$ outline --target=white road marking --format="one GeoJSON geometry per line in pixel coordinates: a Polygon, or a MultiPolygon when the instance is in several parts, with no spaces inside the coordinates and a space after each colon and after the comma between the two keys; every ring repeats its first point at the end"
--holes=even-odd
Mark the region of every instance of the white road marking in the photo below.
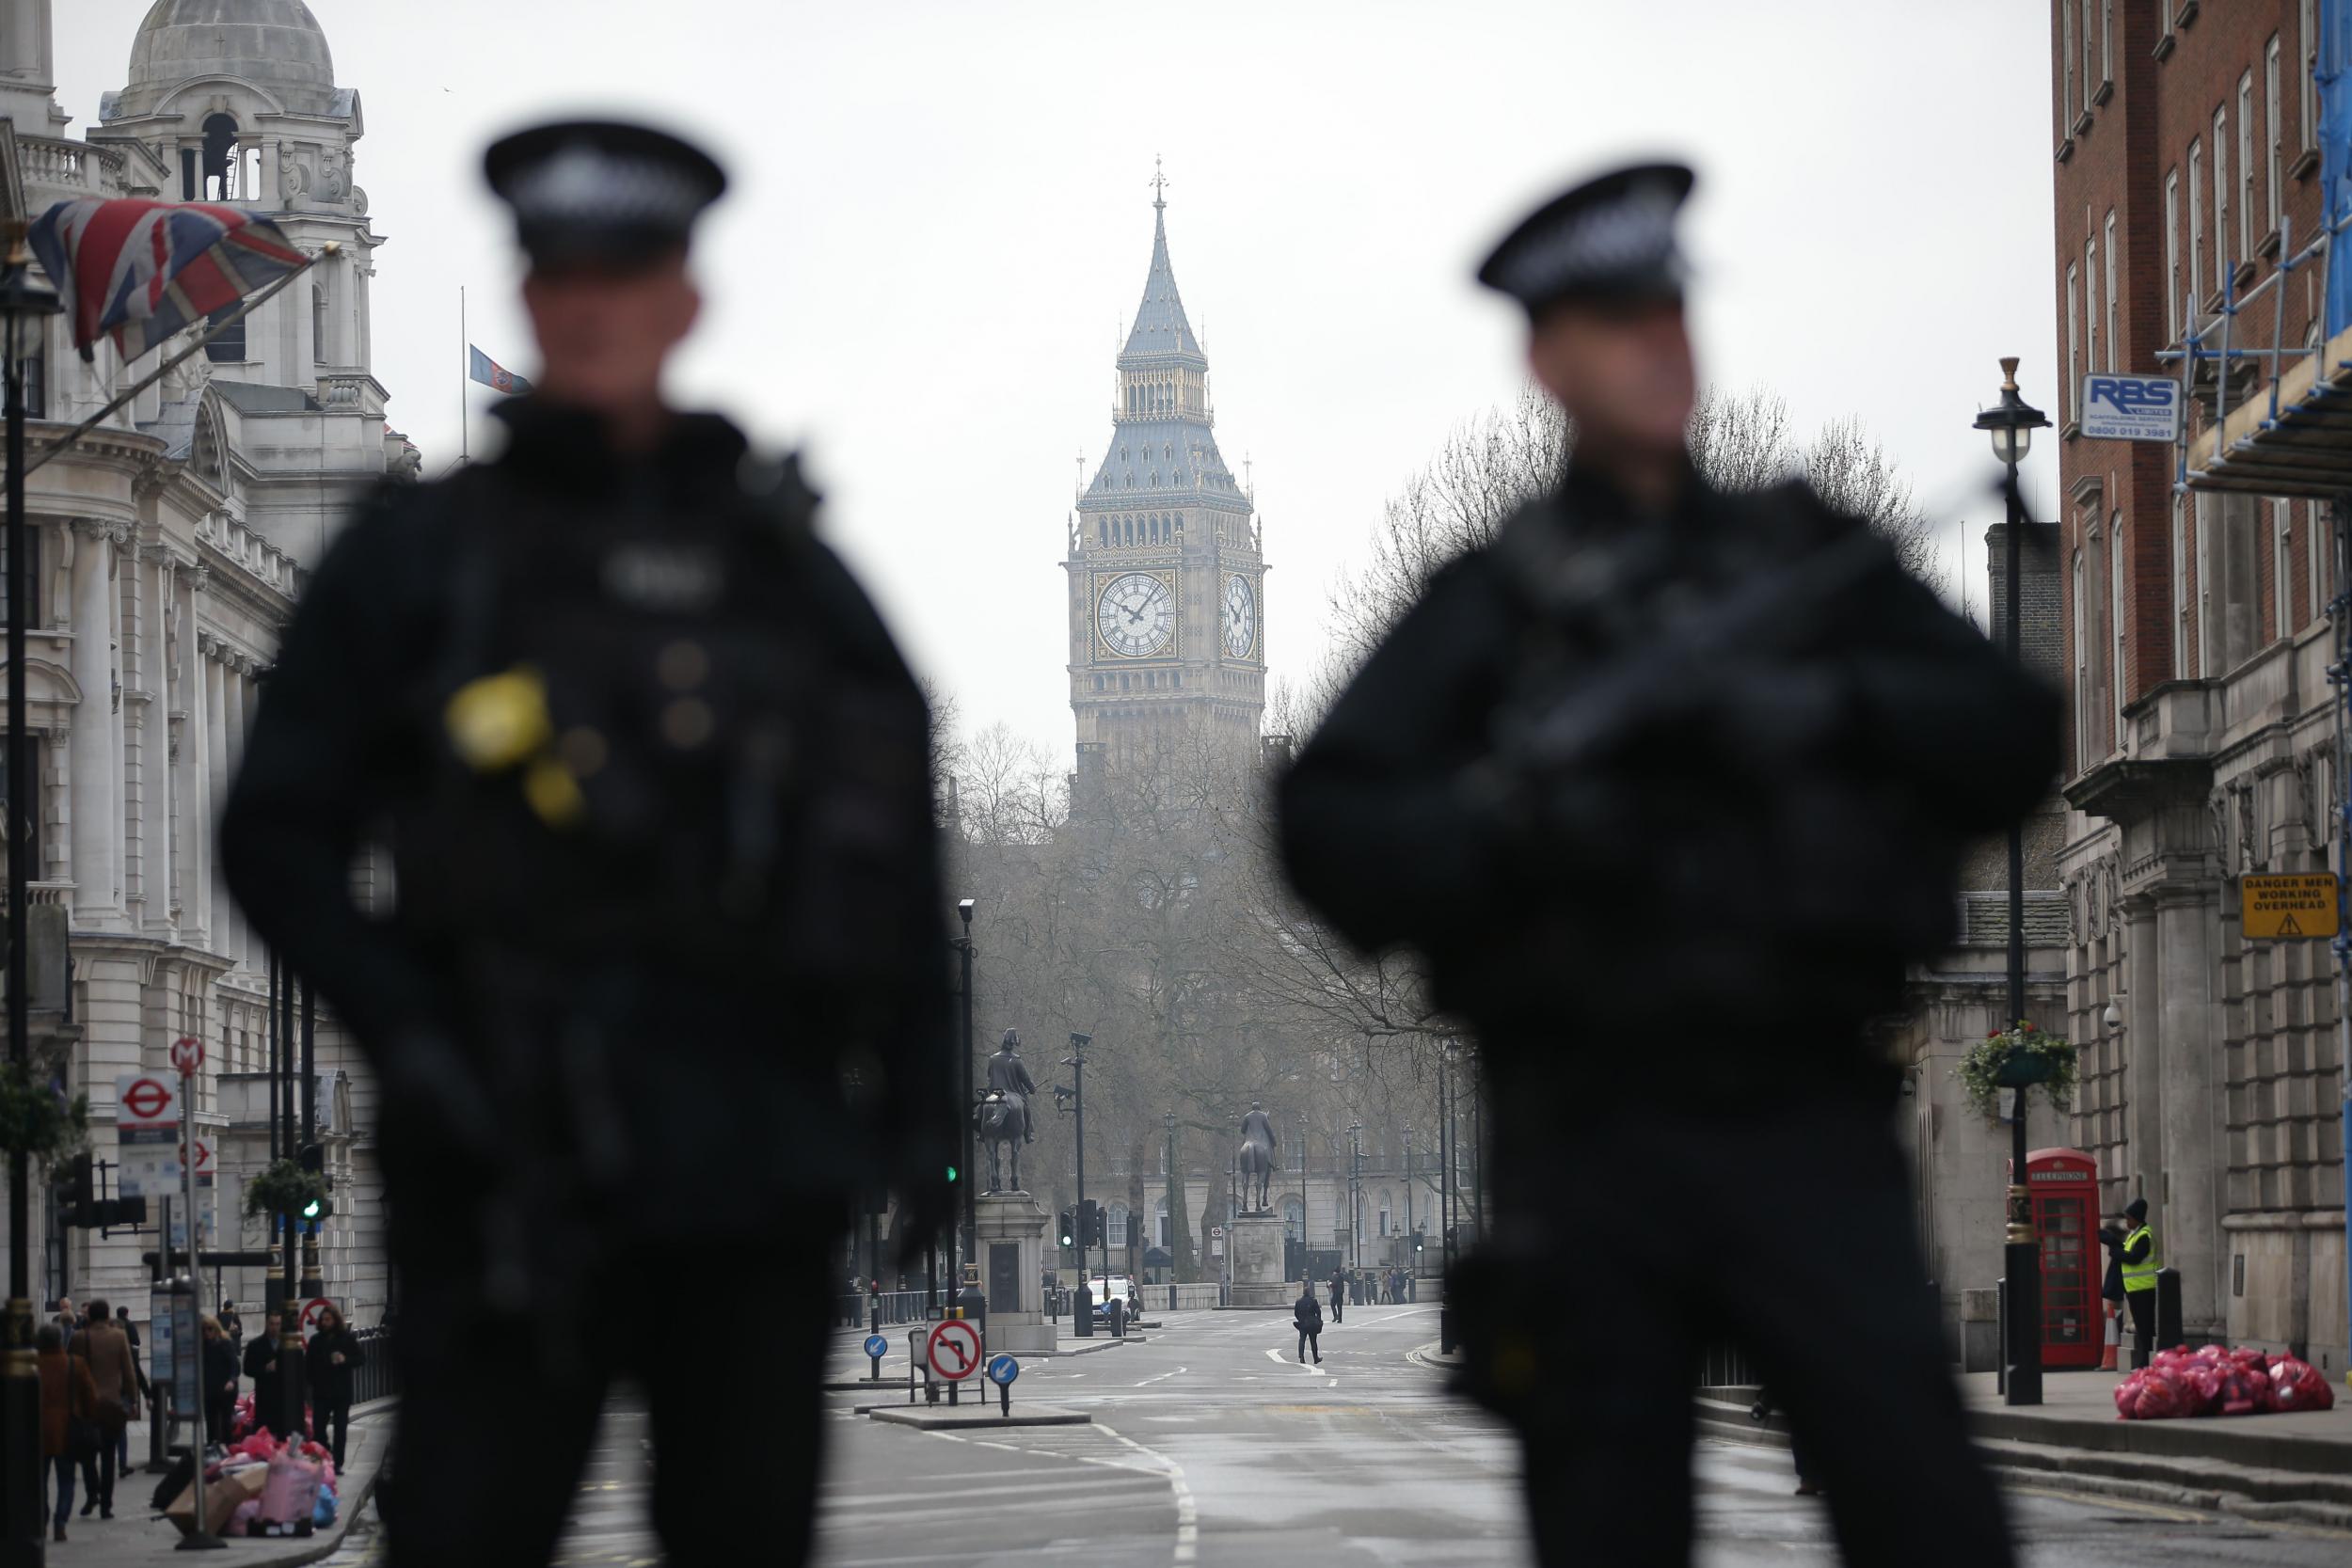
{"type": "MultiPolygon", "coordinates": [[[[1181,1466],[1168,1457],[1128,1437],[1110,1427],[1097,1421],[1094,1428],[1154,1462],[1169,1483],[1176,1506],[1176,1534],[1170,1568],[1188,1568],[1198,1560],[1198,1507],[1181,1466]]],[[[1107,1465],[1115,1462],[1093,1461],[1107,1465]]]]}
{"type": "Polygon", "coordinates": [[[1184,1373],[1189,1370],[1188,1367],[1180,1367],[1170,1371],[1162,1373],[1136,1383],[1134,1386],[1140,1388],[1184,1373]]]}

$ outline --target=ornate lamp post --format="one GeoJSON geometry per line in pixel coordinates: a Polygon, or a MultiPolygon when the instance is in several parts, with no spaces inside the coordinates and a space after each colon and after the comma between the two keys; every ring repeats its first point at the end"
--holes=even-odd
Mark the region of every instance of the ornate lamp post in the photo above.
{"type": "MultiPolygon", "coordinates": [[[[2026,1087],[2015,1089],[2005,1254],[2008,1328],[2007,1403],[2032,1406],[2042,1402],[2040,1251],[2034,1231],[2026,1178],[2026,1087]]],[[[2000,358],[2005,378],[1997,404],[1977,415],[1974,427],[1989,432],[1994,456],[2005,467],[2005,607],[2000,629],[2005,649],[2011,662],[2022,662],[2020,600],[2021,542],[2026,518],[2017,478],[2018,465],[2029,451],[2032,431],[2050,425],[2044,415],[2023,401],[2016,379],[2017,356],[2000,358]]],[[[2024,1019],[2026,1010],[2022,824],[2012,821],[2008,835],[2007,1029],[2014,1029],[2024,1019]]]]}
{"type": "Polygon", "coordinates": [[[1167,1158],[1170,1206],[1169,1227],[1169,1243],[1171,1284],[1181,1270],[1181,1260],[1177,1255],[1177,1227],[1180,1216],[1178,1206],[1185,1201],[1177,1167],[1175,1135],[1176,1115],[1170,1108],[1163,1115],[1167,1134],[1167,1158]]]}
{"type": "Polygon", "coordinates": [[[1351,1268],[1360,1269],[1361,1215],[1359,1135],[1362,1123],[1350,1123],[1348,1130],[1351,1149],[1349,1185],[1351,1229],[1350,1243],[1351,1256],[1351,1268]]]}
{"type": "MultiPolygon", "coordinates": [[[[61,309],[56,292],[33,276],[22,221],[9,225],[9,250],[0,271],[0,337],[5,337],[6,421],[7,703],[8,893],[7,1015],[8,1064],[18,1073],[29,1072],[29,969],[26,933],[34,771],[27,734],[25,628],[32,604],[25,515],[25,362],[38,344],[42,321],[61,309]]],[[[29,1159],[24,1149],[9,1153],[9,1275],[4,1324],[0,1324],[0,1454],[7,1456],[0,1479],[0,1568],[41,1564],[45,1550],[40,1395],[29,1279],[29,1159]]]]}

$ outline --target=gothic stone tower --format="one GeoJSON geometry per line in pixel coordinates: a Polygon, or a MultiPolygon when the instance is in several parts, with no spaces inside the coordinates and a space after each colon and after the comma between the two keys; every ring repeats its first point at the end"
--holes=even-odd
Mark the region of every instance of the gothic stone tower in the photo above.
{"type": "Polygon", "coordinates": [[[1078,502],[1068,551],[1072,700],[1075,720],[1081,793],[1098,784],[1104,772],[1145,767],[1178,746],[1204,744],[1244,762],[1255,754],[1264,700],[1263,557],[1253,502],[1226,466],[1214,439],[1207,360],[1184,311],[1168,256],[1163,182],[1155,182],[1155,236],[1146,288],[1124,349],[1117,357],[1113,436],[1101,466],[1078,502]]]}

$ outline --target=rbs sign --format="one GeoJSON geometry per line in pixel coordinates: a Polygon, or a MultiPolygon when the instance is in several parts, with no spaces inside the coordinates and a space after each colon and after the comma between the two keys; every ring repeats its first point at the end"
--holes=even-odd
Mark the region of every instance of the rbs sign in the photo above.
{"type": "Polygon", "coordinates": [[[2092,374],[2084,379],[2080,406],[2080,429],[2082,436],[2092,439],[2177,441],[2180,432],[2180,384],[2168,378],[2092,374]]]}

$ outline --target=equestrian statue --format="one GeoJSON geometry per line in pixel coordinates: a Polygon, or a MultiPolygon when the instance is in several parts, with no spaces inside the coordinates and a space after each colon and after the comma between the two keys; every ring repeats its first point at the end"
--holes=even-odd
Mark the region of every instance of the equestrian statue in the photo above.
{"type": "Polygon", "coordinates": [[[1023,1190],[1018,1167],[1021,1145],[1034,1140],[1034,1128],[1027,1103],[1038,1088],[1018,1053],[1018,1030],[1007,1029],[997,1053],[987,1064],[986,1091],[974,1110],[976,1132],[987,1150],[989,1164],[987,1193],[1023,1190]],[[1000,1180],[1003,1170],[999,1155],[999,1144],[1009,1148],[1009,1187],[1000,1180]]]}
{"type": "Polygon", "coordinates": [[[1248,1177],[1257,1178],[1255,1203],[1246,1205],[1248,1212],[1262,1213],[1270,1212],[1270,1181],[1277,1165],[1278,1139],[1271,1120],[1259,1102],[1253,1101],[1250,1111],[1245,1116],[1242,1125],[1243,1140],[1239,1157],[1239,1168],[1244,1178],[1243,1192],[1246,1197],[1249,1191],[1248,1177]]]}

